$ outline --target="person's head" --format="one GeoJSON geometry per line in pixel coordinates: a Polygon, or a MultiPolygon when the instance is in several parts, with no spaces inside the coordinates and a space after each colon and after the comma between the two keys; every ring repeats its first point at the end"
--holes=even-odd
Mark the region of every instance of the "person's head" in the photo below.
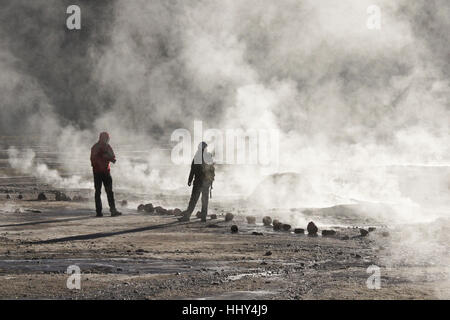
{"type": "Polygon", "coordinates": [[[110,139],[110,137],[108,133],[106,132],[101,132],[99,136],[99,142],[106,144],[108,144],[110,139]]]}
{"type": "Polygon", "coordinates": [[[198,147],[199,150],[206,151],[207,147],[208,146],[206,142],[201,142],[198,147]]]}

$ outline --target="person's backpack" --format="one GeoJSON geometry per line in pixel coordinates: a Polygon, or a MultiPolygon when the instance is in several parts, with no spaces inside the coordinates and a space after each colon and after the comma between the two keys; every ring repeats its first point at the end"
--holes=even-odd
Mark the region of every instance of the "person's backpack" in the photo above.
{"type": "Polygon", "coordinates": [[[205,181],[211,184],[213,183],[215,176],[215,170],[213,162],[212,164],[203,163],[202,168],[204,176],[205,181]]]}

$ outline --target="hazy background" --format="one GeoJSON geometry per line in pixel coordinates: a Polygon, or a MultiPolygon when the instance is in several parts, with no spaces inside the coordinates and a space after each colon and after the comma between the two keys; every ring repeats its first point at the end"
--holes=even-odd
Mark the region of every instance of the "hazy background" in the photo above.
{"type": "MultiPolygon", "coordinates": [[[[66,9],[73,1],[47,0],[1,0],[0,29],[0,134],[4,136],[31,135],[37,139],[32,151],[9,150],[9,164],[28,174],[39,174],[41,178],[52,176],[50,182],[66,186],[90,185],[89,149],[102,130],[108,131],[119,160],[113,169],[116,187],[144,190],[185,188],[188,166],[174,166],[169,157],[173,144],[169,137],[176,128],[193,129],[194,120],[202,120],[204,129],[248,128],[277,129],[280,133],[280,166],[269,170],[255,166],[219,166],[215,189],[217,193],[249,195],[266,174],[276,172],[300,172],[302,189],[309,204],[318,206],[351,199],[415,203],[433,200],[448,205],[449,177],[449,44],[450,5],[448,1],[334,1],[330,0],[236,1],[100,1],[75,1],[81,8],[81,31],[71,31],[66,28],[66,9]],[[48,173],[45,166],[36,171],[35,152],[56,151],[57,162],[64,170],[48,173]],[[374,4],[381,8],[381,30],[368,30],[366,8],[374,4]],[[411,199],[411,194],[428,195],[428,200],[411,199]]],[[[14,144],[4,140],[2,144],[5,149],[14,144]]]]}

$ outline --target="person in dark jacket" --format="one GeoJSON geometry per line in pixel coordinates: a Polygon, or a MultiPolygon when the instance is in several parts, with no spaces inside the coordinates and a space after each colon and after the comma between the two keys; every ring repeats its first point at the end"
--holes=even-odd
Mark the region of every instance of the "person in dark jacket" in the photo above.
{"type": "Polygon", "coordinates": [[[112,178],[110,172],[110,162],[115,163],[116,159],[113,150],[109,144],[109,134],[106,132],[102,132],[99,137],[99,141],[91,148],[91,154],[90,158],[93,171],[95,191],[95,201],[97,217],[103,217],[102,211],[101,190],[103,183],[107,195],[108,203],[110,208],[111,216],[118,216],[122,214],[116,210],[113,190],[112,189],[112,178]]]}
{"type": "Polygon", "coordinates": [[[214,169],[212,155],[207,152],[207,145],[205,142],[201,142],[195,155],[191,165],[191,168],[188,180],[188,186],[191,186],[193,180],[193,186],[191,196],[188,207],[179,221],[189,221],[191,215],[194,210],[201,193],[202,197],[201,221],[206,223],[206,221],[210,191],[214,178],[214,169]]]}

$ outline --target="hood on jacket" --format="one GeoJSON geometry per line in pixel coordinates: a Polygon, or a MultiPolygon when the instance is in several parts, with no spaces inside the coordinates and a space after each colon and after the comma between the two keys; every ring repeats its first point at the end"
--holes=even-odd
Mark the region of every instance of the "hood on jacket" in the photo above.
{"type": "Polygon", "coordinates": [[[110,137],[108,133],[106,132],[101,132],[99,136],[99,142],[101,143],[108,144],[109,142],[110,137]]]}

